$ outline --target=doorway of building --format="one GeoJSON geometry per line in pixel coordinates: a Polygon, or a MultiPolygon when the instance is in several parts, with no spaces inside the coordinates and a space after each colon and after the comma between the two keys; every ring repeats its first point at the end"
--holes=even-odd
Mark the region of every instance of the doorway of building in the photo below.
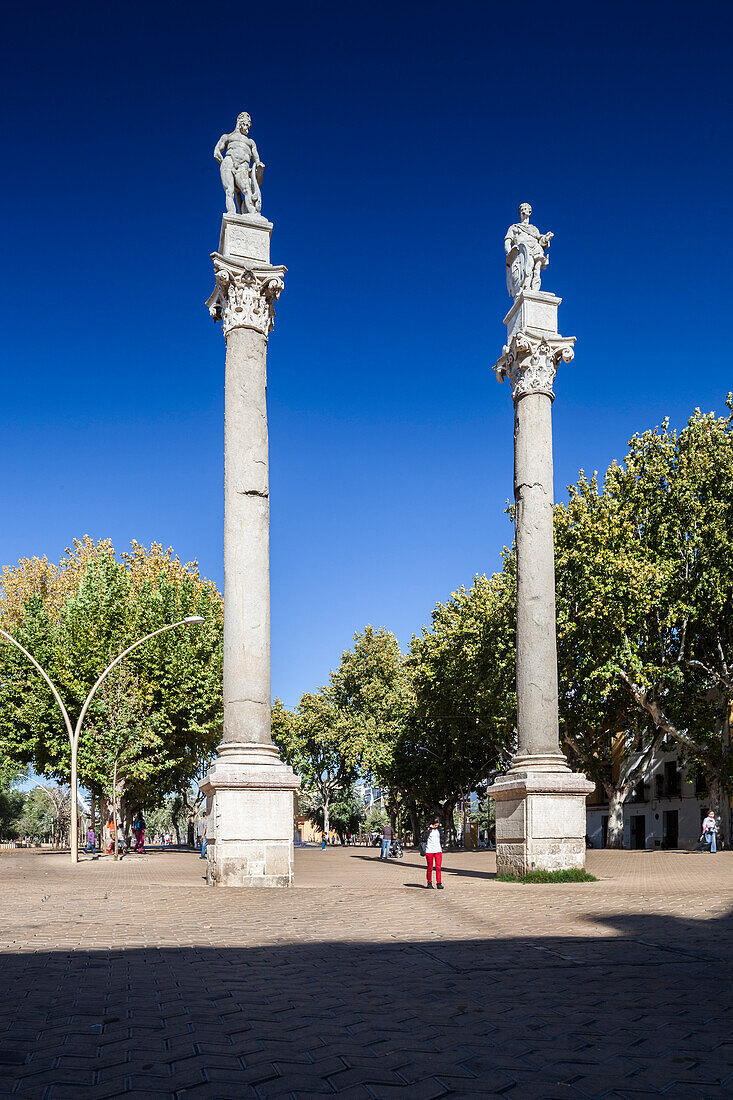
{"type": "Polygon", "coordinates": [[[677,809],[670,811],[664,811],[663,816],[663,834],[662,847],[667,848],[677,848],[679,837],[678,832],[679,826],[677,809]]]}
{"type": "Polygon", "coordinates": [[[633,849],[645,849],[646,845],[646,822],[645,815],[632,815],[630,821],[630,847],[633,849]]]}

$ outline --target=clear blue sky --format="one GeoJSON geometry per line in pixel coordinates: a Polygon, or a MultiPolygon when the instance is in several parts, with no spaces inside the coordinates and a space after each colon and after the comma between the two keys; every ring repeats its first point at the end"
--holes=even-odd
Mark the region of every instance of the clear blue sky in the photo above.
{"type": "Polygon", "coordinates": [[[1,74],[4,119],[2,330],[0,563],[43,553],[56,560],[75,536],[169,544],[222,585],[223,337],[203,306],[213,284],[209,253],[217,247],[223,198],[212,146],[246,108],[264,162],[263,212],[275,223],[271,258],[289,268],[269,352],[272,525],[273,691],[289,703],[324,681],[354,633],[368,623],[391,627],[405,646],[439,601],[478,572],[493,571],[512,532],[502,508],[512,491],[512,410],[508,386],[497,386],[491,367],[502,350],[507,299],[502,239],[520,201],[531,201],[539,228],[556,233],[542,288],[561,294],[560,330],[578,338],[575,362],[560,369],[554,413],[557,496],[578,475],[623,456],[628,437],[668,416],[680,426],[695,407],[721,410],[732,383],[729,308],[732,293],[730,4],[558,4],[289,2],[244,5],[157,3],[12,5],[4,8],[1,74]]]}

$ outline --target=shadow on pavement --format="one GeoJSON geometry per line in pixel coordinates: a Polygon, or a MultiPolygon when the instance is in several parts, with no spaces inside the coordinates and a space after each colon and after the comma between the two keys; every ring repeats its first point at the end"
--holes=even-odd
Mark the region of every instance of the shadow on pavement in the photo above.
{"type": "MultiPolygon", "coordinates": [[[[85,1100],[122,1095],[227,1098],[348,1094],[353,1097],[505,1096],[514,1100],[603,1097],[631,1100],[652,1096],[730,1098],[733,1083],[730,962],[733,943],[731,918],[703,921],[635,914],[603,919],[608,935],[523,937],[443,940],[429,933],[430,909],[416,910],[416,942],[305,942],[231,947],[191,946],[0,955],[0,1094],[56,1100],[72,1096],[85,1100]]],[[[144,926],[144,913],[118,915],[144,926]]]]}
{"type": "MultiPolygon", "coordinates": [[[[479,871],[451,866],[450,861],[451,852],[446,852],[444,856],[442,871],[442,876],[455,876],[482,879],[496,879],[496,871],[479,871]]],[[[421,870],[423,878],[425,877],[425,861],[420,856],[420,861],[417,865],[409,860],[405,865],[421,870]]],[[[379,856],[371,856],[349,853],[354,858],[371,862],[379,862],[379,856]]],[[[381,861],[398,867],[402,861],[393,857],[387,860],[381,861]]],[[[417,856],[416,851],[409,854],[417,856]]]]}

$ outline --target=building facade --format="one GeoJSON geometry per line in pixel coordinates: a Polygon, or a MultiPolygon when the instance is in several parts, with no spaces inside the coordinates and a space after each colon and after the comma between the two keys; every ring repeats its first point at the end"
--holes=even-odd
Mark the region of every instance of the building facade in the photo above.
{"type": "MultiPolygon", "coordinates": [[[[700,844],[701,825],[708,807],[705,785],[694,778],[680,764],[678,754],[667,751],[655,757],[643,782],[639,783],[624,805],[624,819],[623,842],[626,849],[695,848],[700,844]]],[[[608,819],[608,805],[604,789],[597,787],[587,800],[587,836],[594,848],[605,847],[608,819]]]]}

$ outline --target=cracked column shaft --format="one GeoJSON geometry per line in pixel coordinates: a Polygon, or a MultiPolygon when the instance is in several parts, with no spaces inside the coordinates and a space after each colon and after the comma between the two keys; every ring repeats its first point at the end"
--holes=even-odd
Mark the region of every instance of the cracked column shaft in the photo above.
{"type": "Polygon", "coordinates": [[[225,417],[224,647],[223,658],[223,688],[224,710],[223,741],[271,745],[270,673],[269,470],[268,434],[266,400],[266,336],[252,328],[234,327],[226,336],[225,417]]]}
{"type": "Polygon", "coordinates": [[[517,598],[517,701],[518,757],[559,753],[558,710],[558,685],[556,639],[554,551],[553,540],[553,480],[551,398],[547,392],[519,394],[515,399],[515,458],[514,487],[516,510],[517,598]]]}

